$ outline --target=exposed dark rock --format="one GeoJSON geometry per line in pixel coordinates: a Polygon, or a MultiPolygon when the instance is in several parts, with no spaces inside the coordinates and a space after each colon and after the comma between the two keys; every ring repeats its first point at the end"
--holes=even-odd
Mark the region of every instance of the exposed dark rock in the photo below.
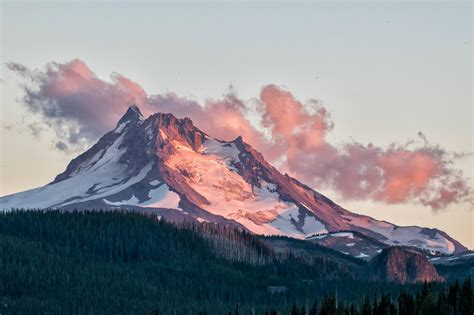
{"type": "Polygon", "coordinates": [[[123,123],[131,122],[135,122],[143,118],[143,116],[140,110],[137,105],[131,105],[126,112],[119,121],[117,125],[118,126],[119,126],[123,123]]]}

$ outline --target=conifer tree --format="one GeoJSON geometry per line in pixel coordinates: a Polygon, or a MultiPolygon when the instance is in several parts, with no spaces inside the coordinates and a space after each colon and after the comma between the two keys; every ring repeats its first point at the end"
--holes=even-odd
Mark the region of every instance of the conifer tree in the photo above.
{"type": "Polygon", "coordinates": [[[318,311],[318,307],[317,300],[315,300],[310,309],[309,314],[310,315],[317,315],[318,311]]]}
{"type": "Polygon", "coordinates": [[[473,300],[472,289],[471,278],[467,278],[463,283],[459,296],[459,312],[462,314],[473,314],[474,311],[473,306],[473,300]]]}

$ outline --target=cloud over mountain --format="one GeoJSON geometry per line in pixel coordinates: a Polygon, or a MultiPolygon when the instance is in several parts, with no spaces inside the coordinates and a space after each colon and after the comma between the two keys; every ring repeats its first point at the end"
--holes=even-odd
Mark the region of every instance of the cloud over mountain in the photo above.
{"type": "Polygon", "coordinates": [[[416,147],[411,143],[404,145],[393,144],[386,149],[372,144],[366,145],[353,141],[338,145],[328,143],[326,136],[334,127],[329,112],[314,99],[303,103],[294,97],[292,93],[274,85],[263,86],[259,97],[251,100],[241,100],[232,90],[219,99],[205,101],[204,104],[172,94],[149,94],[138,84],[120,74],[112,74],[109,81],[98,78],[90,68],[80,60],[76,59],[66,63],[49,63],[44,70],[31,70],[21,64],[9,63],[7,68],[25,77],[23,105],[57,134],[56,147],[61,150],[72,150],[89,145],[112,128],[131,103],[137,103],[145,115],[157,112],[169,112],[179,117],[190,117],[199,128],[215,137],[228,140],[241,136],[282,169],[302,180],[317,187],[329,187],[346,199],[373,200],[391,203],[417,202],[435,209],[441,209],[451,204],[472,200],[471,190],[461,171],[452,166],[454,155],[435,145],[431,145],[420,132],[424,145],[416,147]]]}

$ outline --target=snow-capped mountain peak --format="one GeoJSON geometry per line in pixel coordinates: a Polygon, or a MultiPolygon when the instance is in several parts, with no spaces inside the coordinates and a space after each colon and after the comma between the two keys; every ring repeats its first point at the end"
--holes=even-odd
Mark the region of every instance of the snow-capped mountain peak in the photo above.
{"type": "Polygon", "coordinates": [[[223,141],[211,137],[195,127],[189,118],[180,119],[169,113],[156,113],[145,119],[136,105],[132,105],[119,121],[114,129],[106,134],[88,150],[71,161],[64,172],[58,175],[53,182],[43,187],[0,198],[0,209],[21,208],[90,209],[124,209],[154,213],[169,220],[186,220],[209,221],[239,226],[255,233],[268,235],[277,234],[303,239],[315,235],[323,235],[340,231],[354,231],[384,244],[412,246],[431,251],[450,253],[464,251],[465,247],[440,230],[415,227],[402,227],[347,211],[330,200],[292,177],[282,174],[265,160],[263,156],[239,137],[232,141],[223,141]]]}

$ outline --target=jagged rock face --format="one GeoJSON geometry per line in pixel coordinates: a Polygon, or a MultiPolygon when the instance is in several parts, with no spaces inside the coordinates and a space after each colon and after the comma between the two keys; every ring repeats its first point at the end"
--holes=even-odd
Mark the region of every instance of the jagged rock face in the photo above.
{"type": "Polygon", "coordinates": [[[275,234],[304,239],[309,236],[341,231],[356,231],[386,245],[415,246],[426,250],[447,253],[465,251],[464,247],[442,231],[417,227],[400,227],[390,223],[351,213],[317,192],[288,175],[284,175],[266,161],[262,155],[239,137],[233,141],[223,141],[213,138],[201,131],[187,118],[179,119],[171,114],[157,113],[145,119],[136,106],[131,106],[114,129],[106,134],[88,150],[70,162],[65,171],[57,176],[49,185],[28,191],[0,198],[0,209],[10,209],[16,207],[26,208],[87,209],[93,208],[124,209],[151,212],[171,220],[184,219],[216,222],[237,225],[255,233],[269,235],[275,234]]]}
{"type": "Polygon", "coordinates": [[[422,253],[399,247],[391,247],[384,250],[377,256],[372,259],[369,264],[369,271],[373,280],[379,280],[392,282],[405,283],[430,282],[441,282],[445,280],[440,276],[438,274],[435,268],[422,253]]]}

